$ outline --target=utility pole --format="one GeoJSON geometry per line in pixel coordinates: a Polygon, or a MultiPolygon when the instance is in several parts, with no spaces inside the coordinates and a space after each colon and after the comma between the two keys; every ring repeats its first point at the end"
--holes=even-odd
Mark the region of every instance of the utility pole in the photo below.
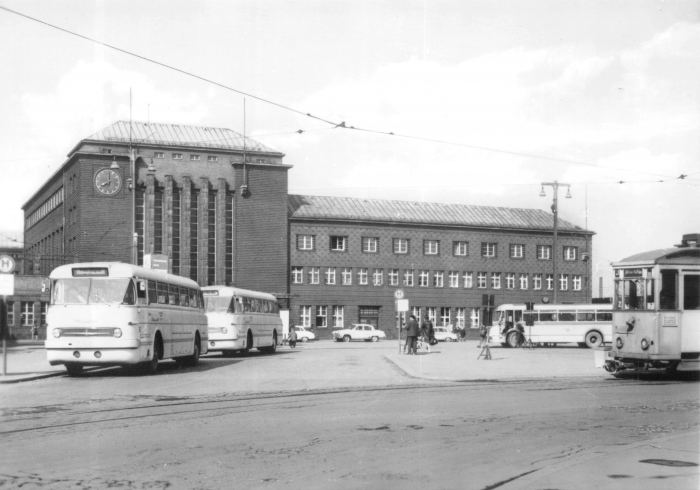
{"type": "Polygon", "coordinates": [[[551,207],[553,214],[553,247],[552,251],[553,273],[553,303],[558,305],[558,292],[557,261],[557,246],[558,224],[558,187],[567,187],[567,191],[566,198],[571,198],[570,189],[570,184],[561,183],[555,182],[543,182],[540,196],[545,197],[544,185],[553,187],[553,203],[551,207]]]}

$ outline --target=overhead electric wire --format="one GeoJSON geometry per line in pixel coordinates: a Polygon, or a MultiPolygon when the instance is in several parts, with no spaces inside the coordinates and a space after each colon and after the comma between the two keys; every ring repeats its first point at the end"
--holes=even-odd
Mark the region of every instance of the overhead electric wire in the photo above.
{"type": "MultiPolygon", "coordinates": [[[[0,5],[0,9],[5,11],[97,44],[180,73],[214,85],[219,87],[292,112],[318,120],[331,125],[335,128],[341,128],[370,133],[397,137],[441,144],[475,149],[483,151],[500,153],[531,158],[591,167],[603,170],[613,170],[650,175],[672,179],[674,177],[667,175],[613,167],[605,167],[591,163],[506,150],[478,146],[431,138],[351,126],[346,125],[345,120],[339,123],[301,111],[280,103],[242,91],[193,73],[187,71],[94,39],[16,11],[0,5]]],[[[303,130],[296,130],[300,134],[304,132],[303,130]]]]}

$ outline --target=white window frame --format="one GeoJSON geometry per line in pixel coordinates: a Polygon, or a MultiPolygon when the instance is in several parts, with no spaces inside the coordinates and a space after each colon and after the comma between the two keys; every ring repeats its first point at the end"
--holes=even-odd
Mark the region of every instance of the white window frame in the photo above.
{"type": "Polygon", "coordinates": [[[470,308],[470,318],[471,328],[478,328],[480,325],[481,310],[478,307],[476,308],[470,308]]]}
{"type": "Polygon", "coordinates": [[[477,275],[477,289],[486,289],[487,287],[487,282],[488,276],[487,272],[478,272],[477,275]]]}
{"type": "Polygon", "coordinates": [[[528,274],[526,273],[520,273],[519,276],[519,285],[521,290],[527,290],[528,288],[528,274]]]}
{"type": "Polygon", "coordinates": [[[328,307],[324,305],[317,305],[316,308],[315,324],[316,328],[328,328],[328,307]],[[319,319],[322,319],[321,325],[319,325],[319,319]]]}
{"type": "Polygon", "coordinates": [[[315,249],[315,235],[297,235],[297,249],[299,250],[310,251],[315,249]]]}
{"type": "Polygon", "coordinates": [[[362,237],[362,253],[378,253],[378,245],[379,239],[375,237],[362,237]]]}
{"type": "Polygon", "coordinates": [[[35,314],[33,301],[20,301],[20,318],[21,326],[30,326],[34,325],[34,318],[35,314]]]}
{"type": "Polygon", "coordinates": [[[494,289],[501,289],[501,273],[499,272],[492,272],[491,275],[491,288],[494,289]]]}
{"type": "Polygon", "coordinates": [[[154,158],[159,159],[163,159],[164,157],[164,152],[155,152],[154,154],[154,158]]]}
{"type": "Polygon", "coordinates": [[[344,285],[352,285],[352,268],[351,268],[346,267],[342,269],[341,274],[341,284],[344,285]]]}
{"type": "Polygon", "coordinates": [[[428,315],[429,319],[435,326],[436,322],[436,307],[426,307],[426,314],[428,315]]]}
{"type": "Polygon", "coordinates": [[[383,269],[374,269],[373,272],[373,286],[383,286],[383,269]]]}
{"type": "Polygon", "coordinates": [[[449,271],[449,276],[448,274],[449,280],[449,287],[452,288],[458,288],[459,286],[459,272],[455,271],[449,271]]]}
{"type": "Polygon", "coordinates": [[[551,260],[551,245],[537,245],[537,259],[540,260],[551,260]]]}
{"type": "Polygon", "coordinates": [[[473,288],[473,272],[464,272],[463,275],[463,287],[466,288],[473,288]]]}
{"type": "Polygon", "coordinates": [[[327,268],[325,272],[325,284],[330,285],[335,285],[336,283],[336,269],[334,268],[327,268]]]}
{"type": "Polygon", "coordinates": [[[300,307],[300,321],[303,327],[310,327],[311,325],[311,308],[313,308],[309,305],[303,305],[301,306],[300,307]]]}
{"type": "Polygon", "coordinates": [[[358,284],[361,285],[368,285],[368,269],[366,268],[359,268],[358,271],[358,284]]]}
{"type": "Polygon", "coordinates": [[[308,283],[311,284],[316,285],[320,284],[320,268],[318,267],[310,267],[308,273],[309,279],[308,283]]]}
{"type": "Polygon", "coordinates": [[[546,290],[551,291],[553,291],[554,281],[554,279],[553,274],[546,274],[545,280],[546,284],[546,290]]]}
{"type": "Polygon", "coordinates": [[[197,154],[190,154],[190,161],[199,161],[201,160],[201,156],[197,154]]]}
{"type": "Polygon", "coordinates": [[[564,246],[563,248],[563,252],[564,260],[567,261],[573,261],[577,260],[578,255],[577,251],[577,247],[571,246],[564,246]]]}
{"type": "Polygon", "coordinates": [[[423,251],[424,255],[439,255],[439,248],[440,240],[424,240],[423,245],[423,251]]]}
{"type": "Polygon", "coordinates": [[[399,269],[390,269],[388,274],[389,278],[389,282],[390,286],[398,286],[399,284],[399,269]]]}
{"type": "Polygon", "coordinates": [[[533,276],[533,290],[542,290],[542,282],[543,278],[541,273],[534,273],[533,276]]]}
{"type": "Polygon", "coordinates": [[[329,242],[330,250],[334,252],[347,252],[347,244],[348,236],[329,236],[329,242]]]}
{"type": "Polygon", "coordinates": [[[506,289],[510,289],[511,290],[515,289],[515,273],[506,273],[506,289]]]}
{"type": "Polygon", "coordinates": [[[464,241],[454,241],[453,244],[453,255],[456,256],[464,256],[464,257],[468,256],[468,242],[464,241]]]}
{"type": "Polygon", "coordinates": [[[457,327],[461,329],[462,328],[464,328],[465,324],[465,307],[456,307],[455,310],[455,322],[457,327]]]}
{"type": "Polygon", "coordinates": [[[440,326],[444,327],[450,324],[451,322],[451,308],[449,307],[441,307],[440,310],[441,310],[440,319],[440,326]]]}
{"type": "Polygon", "coordinates": [[[303,267],[292,266],[292,284],[303,284],[303,267]]]}
{"type": "Polygon", "coordinates": [[[568,289],[568,275],[566,274],[560,274],[559,281],[559,290],[562,291],[567,291],[568,289]]]}
{"type": "Polygon", "coordinates": [[[344,328],[344,306],[337,305],[332,307],[332,312],[333,328],[344,328]]]}
{"type": "Polygon", "coordinates": [[[210,155],[207,156],[207,161],[210,162],[217,162],[218,160],[218,156],[210,155]]]}
{"type": "Polygon", "coordinates": [[[182,153],[173,153],[172,155],[174,160],[182,160],[183,158],[183,157],[182,153]]]}
{"type": "Polygon", "coordinates": [[[399,238],[394,238],[392,244],[392,249],[394,254],[408,254],[410,250],[410,243],[409,239],[399,238]]]}
{"type": "Polygon", "coordinates": [[[520,259],[524,258],[524,245],[520,244],[511,244],[510,247],[510,256],[511,258],[520,259]]]}
{"type": "Polygon", "coordinates": [[[430,276],[429,270],[420,270],[419,275],[419,281],[418,286],[421,287],[428,287],[429,285],[429,274],[430,276]]]}
{"type": "Polygon", "coordinates": [[[407,287],[413,287],[414,285],[414,270],[410,269],[412,270],[405,270],[404,273],[404,278],[403,285],[407,287]]]}
{"type": "Polygon", "coordinates": [[[444,287],[444,271],[434,271],[433,276],[433,287],[437,287],[441,288],[444,287]]]}
{"type": "Polygon", "coordinates": [[[497,242],[482,242],[482,257],[489,258],[495,258],[497,255],[497,242]]]}
{"type": "Polygon", "coordinates": [[[582,287],[582,276],[580,275],[572,275],[572,282],[573,290],[576,291],[581,291],[582,287]]]}

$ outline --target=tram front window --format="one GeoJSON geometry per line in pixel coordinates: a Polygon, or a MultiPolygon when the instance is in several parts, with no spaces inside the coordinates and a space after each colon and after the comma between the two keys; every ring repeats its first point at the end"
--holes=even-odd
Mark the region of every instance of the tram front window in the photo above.
{"type": "Polygon", "coordinates": [[[685,275],[683,283],[684,285],[684,301],[683,310],[700,310],[700,275],[685,275]]]}
{"type": "Polygon", "coordinates": [[[678,309],[678,272],[675,270],[662,270],[661,273],[660,309],[665,310],[674,310],[678,309]]]}

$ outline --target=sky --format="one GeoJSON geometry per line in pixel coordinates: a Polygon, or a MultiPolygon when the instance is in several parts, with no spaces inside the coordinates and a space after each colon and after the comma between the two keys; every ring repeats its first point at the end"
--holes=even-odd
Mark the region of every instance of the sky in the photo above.
{"type": "Polygon", "coordinates": [[[696,1],[541,0],[469,1],[351,0],[242,1],[68,1],[0,0],[0,6],[55,26],[63,31],[0,9],[0,128],[5,150],[0,158],[0,230],[23,230],[22,204],[58,169],[77,142],[121,119],[229,128],[249,136],[285,154],[285,163],[290,164],[289,193],[403,200],[550,210],[553,188],[547,185],[541,198],[542,182],[570,183],[571,199],[565,199],[566,189],[559,189],[559,217],[594,232],[593,260],[596,271],[633,254],[678,244],[683,234],[700,232],[700,3],[696,1]],[[64,32],[70,31],[134,54],[139,58],[64,32]],[[339,123],[370,131],[335,127],[339,123]]]}

